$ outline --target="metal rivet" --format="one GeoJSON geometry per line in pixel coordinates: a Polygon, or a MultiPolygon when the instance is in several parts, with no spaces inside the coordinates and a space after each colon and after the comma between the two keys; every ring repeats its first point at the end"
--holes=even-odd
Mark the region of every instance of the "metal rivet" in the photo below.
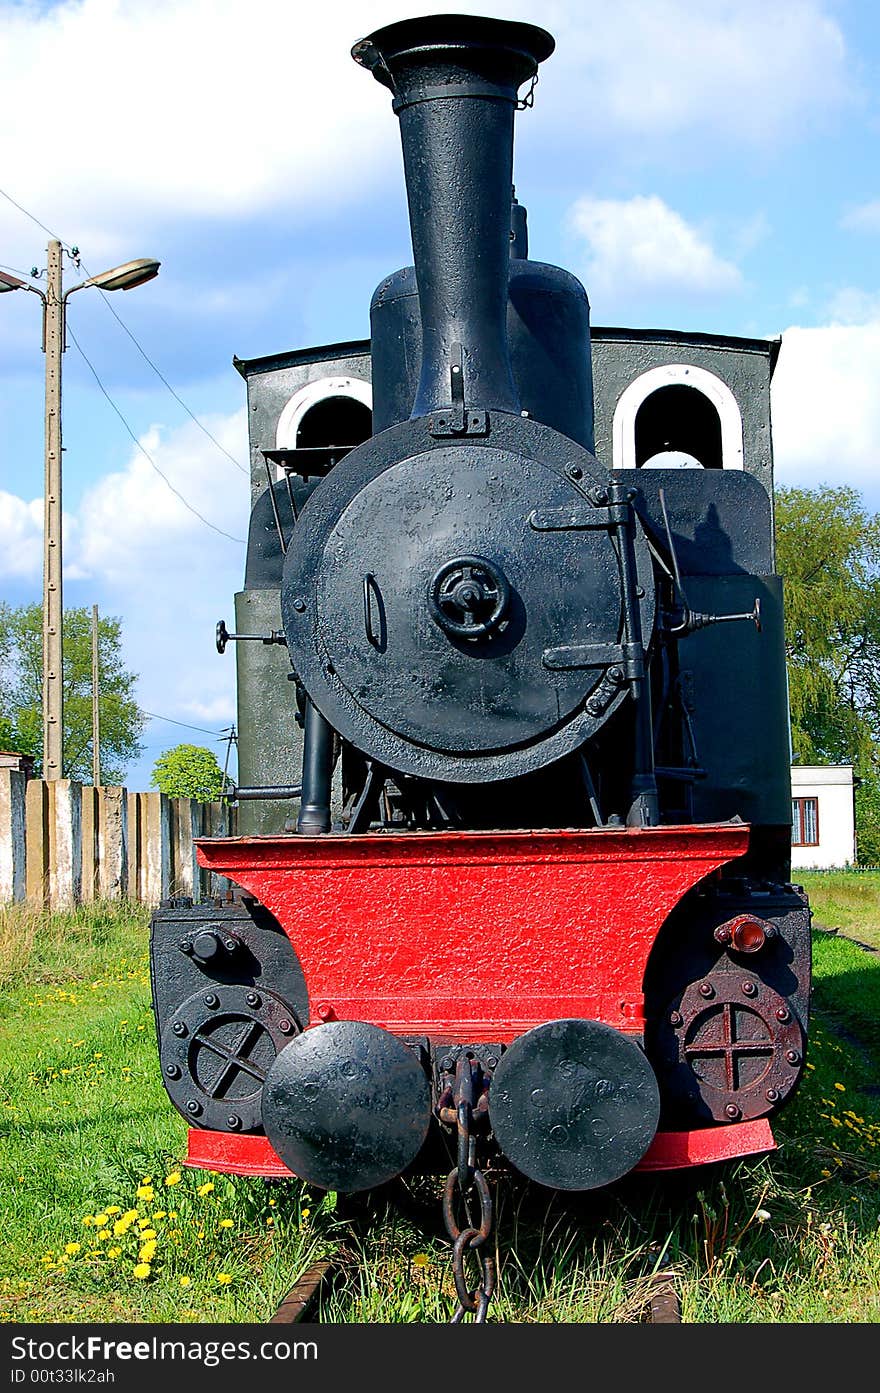
{"type": "Polygon", "coordinates": [[[261,1004],[261,997],[255,992],[251,991],[246,994],[246,1001],[249,1006],[253,1008],[258,1008],[261,1004]]]}
{"type": "Polygon", "coordinates": [[[786,1007],[779,1007],[776,1011],[776,1019],[782,1023],[787,1023],[790,1019],[790,1013],[786,1007]]]}
{"type": "Polygon", "coordinates": [[[203,999],[206,1006],[211,1009],[215,1009],[219,1004],[219,1000],[217,996],[211,992],[205,995],[203,999]]]}
{"type": "Polygon", "coordinates": [[[178,950],[185,954],[192,955],[193,951],[193,945],[187,940],[185,940],[178,943],[178,950]]]}
{"type": "Polygon", "coordinates": [[[293,607],[296,612],[301,613],[306,609],[306,602],[301,598],[297,598],[293,600],[293,607]]]}
{"type": "Polygon", "coordinates": [[[317,1014],[321,1020],[326,1021],[332,1018],[333,1014],[333,1007],[328,1003],[322,1002],[317,1005],[317,1014]]]}
{"type": "Polygon", "coordinates": [[[495,1068],[498,1063],[498,1058],[494,1054],[486,1056],[486,1065],[490,1068],[495,1068]]]}
{"type": "Polygon", "coordinates": [[[172,1063],[165,1066],[165,1072],[168,1077],[172,1079],[178,1079],[181,1075],[181,1068],[176,1064],[172,1063]]]}
{"type": "Polygon", "coordinates": [[[731,1119],[737,1119],[740,1115],[740,1110],[738,1106],[732,1103],[725,1106],[725,1115],[731,1119]]]}
{"type": "Polygon", "coordinates": [[[681,1013],[676,1010],[670,1013],[669,1021],[672,1026],[677,1027],[682,1024],[683,1020],[681,1013]]]}
{"type": "Polygon", "coordinates": [[[293,1028],[291,1021],[285,1017],[278,1021],[278,1027],[281,1032],[285,1034],[290,1034],[293,1028]]]}
{"type": "Polygon", "coordinates": [[[785,1057],[787,1062],[792,1065],[795,1065],[799,1063],[801,1057],[799,1052],[794,1049],[786,1050],[785,1057]]]}
{"type": "Polygon", "coordinates": [[[241,1125],[241,1120],[239,1116],[231,1113],[226,1120],[229,1127],[234,1130],[238,1129],[241,1125]]]}
{"type": "Polygon", "coordinates": [[[776,1103],[779,1099],[780,1095],[778,1090],[774,1088],[770,1088],[766,1092],[765,1096],[767,1101],[771,1103],[776,1103]]]}
{"type": "Polygon", "coordinates": [[[186,1104],[186,1108],[187,1112],[194,1116],[199,1115],[202,1111],[202,1106],[196,1099],[189,1099],[186,1104]]]}
{"type": "Polygon", "coordinates": [[[224,940],[224,946],[228,953],[232,953],[236,951],[238,944],[234,938],[228,938],[224,940]]]}
{"type": "Polygon", "coordinates": [[[741,982],[741,989],[744,995],[750,997],[754,997],[757,993],[757,987],[753,982],[747,981],[741,982]]]}
{"type": "Polygon", "coordinates": [[[732,934],[730,928],[726,926],[721,926],[714,931],[714,938],[718,943],[725,944],[731,942],[732,934]]]}
{"type": "Polygon", "coordinates": [[[580,466],[572,465],[567,470],[568,476],[575,480],[579,480],[583,475],[583,471],[580,466]]]}
{"type": "Polygon", "coordinates": [[[182,1021],[175,1021],[172,1026],[173,1033],[177,1036],[181,1037],[185,1036],[188,1032],[187,1026],[182,1021]]]}
{"type": "Polygon", "coordinates": [[[703,997],[708,998],[715,996],[715,988],[708,982],[702,982],[699,987],[699,992],[703,997]]]}
{"type": "Polygon", "coordinates": [[[446,1055],[441,1061],[440,1066],[443,1071],[450,1071],[454,1068],[455,1060],[453,1055],[446,1055]]]}

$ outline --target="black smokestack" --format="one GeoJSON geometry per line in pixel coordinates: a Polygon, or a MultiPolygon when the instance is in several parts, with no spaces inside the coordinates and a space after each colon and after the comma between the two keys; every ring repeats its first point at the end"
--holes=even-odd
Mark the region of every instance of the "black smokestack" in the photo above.
{"type": "Polygon", "coordinates": [[[521,85],[536,77],[538,64],[552,53],[555,41],[544,30],[530,25],[468,16],[442,15],[403,21],[377,31],[353,47],[353,57],[394,93],[393,108],[400,120],[411,229],[423,335],[421,377],[412,414],[416,418],[451,403],[450,374],[454,344],[462,345],[466,401],[471,406],[517,412],[520,406],[511,370],[506,328],[509,274],[514,114],[521,85]]]}

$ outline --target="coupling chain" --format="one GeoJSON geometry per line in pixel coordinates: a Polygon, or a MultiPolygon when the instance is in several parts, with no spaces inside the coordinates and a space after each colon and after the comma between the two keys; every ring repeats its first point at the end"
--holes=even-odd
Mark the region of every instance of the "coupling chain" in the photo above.
{"type": "Polygon", "coordinates": [[[457,1163],[446,1179],[443,1201],[443,1214],[445,1226],[453,1245],[452,1266],[458,1305],[449,1323],[461,1323],[466,1313],[472,1314],[476,1323],[485,1323],[496,1280],[495,1261],[484,1248],[492,1230],[493,1208],[489,1186],[484,1174],[476,1165],[476,1138],[472,1129],[475,1113],[482,1117],[486,1111],[486,1093],[475,1102],[475,1071],[473,1059],[463,1050],[457,1059],[451,1109],[442,1110],[447,1115],[454,1111],[457,1130],[457,1163]],[[472,1254],[478,1270],[478,1279],[475,1288],[469,1287],[465,1266],[467,1255],[472,1254]],[[464,1215],[464,1225],[458,1225],[455,1212],[456,1190],[459,1195],[464,1215]],[[474,1201],[479,1203],[479,1224],[475,1218],[474,1201]]]}

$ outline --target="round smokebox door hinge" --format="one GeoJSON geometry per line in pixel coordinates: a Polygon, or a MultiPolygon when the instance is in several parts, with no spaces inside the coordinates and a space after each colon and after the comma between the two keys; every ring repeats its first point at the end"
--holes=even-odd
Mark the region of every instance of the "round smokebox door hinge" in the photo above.
{"type": "Polygon", "coordinates": [[[505,617],[510,596],[509,582],[498,565],[480,556],[461,556],[448,561],[439,567],[432,577],[428,587],[428,608],[433,619],[444,631],[457,637],[476,638],[487,634],[499,626],[505,617]]]}
{"type": "Polygon", "coordinates": [[[246,1132],[261,1131],[262,1092],[265,1078],[280,1050],[302,1029],[289,1004],[267,989],[237,985],[212,985],[210,990],[196,992],[167,1020],[159,1048],[164,1085],[174,1104],[190,1124],[221,1131],[246,1132]]]}
{"type": "Polygon", "coordinates": [[[803,1031],[788,1002],[754,974],[741,970],[709,973],[670,1002],[658,1034],[655,1064],[666,1094],[696,1120],[734,1121],[751,1120],[772,1112],[793,1091],[803,1069],[803,1031]]]}

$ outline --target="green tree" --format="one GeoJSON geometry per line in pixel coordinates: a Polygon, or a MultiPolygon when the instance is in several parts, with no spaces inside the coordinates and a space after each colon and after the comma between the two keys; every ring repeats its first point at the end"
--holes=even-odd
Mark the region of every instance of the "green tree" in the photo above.
{"type": "Polygon", "coordinates": [[[220,798],[224,785],[224,775],[213,752],[204,747],[183,743],[165,752],[157,759],[151,778],[151,784],[170,797],[187,797],[203,802],[215,801],[220,798]]]}
{"type": "Polygon", "coordinates": [[[776,495],[777,564],[785,582],[785,630],[794,757],[806,763],[852,763],[861,782],[855,799],[860,862],[876,864],[880,855],[880,516],[870,513],[853,488],[824,486],[816,489],[779,488],[776,495]]]}
{"type": "MultiPolygon", "coordinates": [[[[0,745],[34,756],[37,775],[42,770],[42,606],[38,603],[14,608],[0,601],[0,745]]],[[[140,755],[144,718],[132,694],[138,677],[125,669],[121,649],[121,620],[104,616],[98,620],[99,721],[102,782],[122,783],[129,763],[140,755]]],[[[92,612],[82,606],[63,611],[64,682],[63,776],[92,781],[92,612]]]]}

